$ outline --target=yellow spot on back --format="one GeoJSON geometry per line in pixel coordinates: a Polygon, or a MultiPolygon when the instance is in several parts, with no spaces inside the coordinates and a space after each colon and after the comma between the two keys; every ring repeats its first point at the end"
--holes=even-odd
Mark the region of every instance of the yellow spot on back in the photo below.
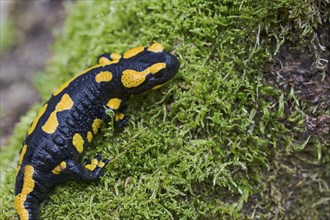
{"type": "Polygon", "coordinates": [[[22,162],[25,154],[26,153],[27,145],[24,145],[22,148],[21,152],[19,156],[18,167],[17,168],[16,175],[17,175],[21,167],[22,162]]]}
{"type": "Polygon", "coordinates": [[[115,98],[113,98],[109,100],[107,104],[107,106],[115,110],[119,108],[121,103],[121,99],[115,98]]]}
{"type": "Polygon", "coordinates": [[[33,190],[35,186],[35,183],[33,179],[34,169],[31,165],[26,165],[25,168],[24,174],[23,185],[21,193],[15,196],[15,207],[19,216],[21,220],[28,220],[28,212],[24,205],[25,200],[26,202],[27,195],[29,195],[33,190]]]}
{"type": "Polygon", "coordinates": [[[88,131],[87,134],[87,139],[89,143],[92,141],[93,137],[93,135],[91,131],[88,131]]]}
{"type": "Polygon", "coordinates": [[[138,72],[134,70],[127,70],[123,71],[121,79],[123,85],[127,88],[131,88],[136,87],[142,84],[145,80],[147,75],[150,74],[150,70],[148,67],[145,71],[139,72],[138,72]]]}
{"type": "Polygon", "coordinates": [[[65,166],[67,166],[65,161],[62,161],[60,164],[55,167],[52,171],[52,173],[57,174],[61,174],[59,173],[67,167],[65,166]]]}
{"type": "Polygon", "coordinates": [[[140,46],[142,47],[137,47],[130,50],[124,53],[123,57],[126,59],[130,58],[137,55],[137,54],[141,53],[144,49],[144,47],[140,46]]]}
{"type": "Polygon", "coordinates": [[[117,53],[111,53],[110,58],[111,56],[111,59],[115,60],[119,60],[121,57],[121,55],[117,53]]]}
{"type": "Polygon", "coordinates": [[[73,136],[72,142],[74,146],[79,153],[82,153],[83,151],[83,147],[84,141],[81,135],[77,133],[73,136]]]}
{"type": "Polygon", "coordinates": [[[103,71],[105,72],[102,72],[96,75],[95,78],[96,82],[100,83],[103,82],[109,82],[112,78],[112,73],[108,71],[103,71]]]}
{"type": "Polygon", "coordinates": [[[76,76],[72,78],[63,84],[62,85],[58,90],[57,88],[57,92],[56,90],[53,95],[55,96],[62,92],[65,88],[67,88],[70,83],[75,79],[80,76],[95,68],[103,66],[103,64],[98,64],[100,65],[96,65],[82,72],[76,76]]]}
{"type": "Polygon", "coordinates": [[[103,121],[100,119],[95,119],[93,122],[92,127],[94,135],[95,134],[97,134],[98,130],[100,127],[103,121]]]}
{"type": "Polygon", "coordinates": [[[30,135],[34,130],[38,122],[41,117],[45,112],[47,108],[48,105],[46,104],[44,105],[43,106],[37,115],[35,119],[34,119],[30,128],[28,131],[28,135],[30,135]]]}
{"type": "Polygon", "coordinates": [[[164,48],[161,44],[157,43],[155,43],[151,45],[148,49],[148,51],[157,52],[161,52],[165,49],[164,48]]]}
{"type": "Polygon", "coordinates": [[[48,119],[44,125],[42,126],[42,130],[47,133],[50,134],[54,133],[58,126],[58,120],[56,115],[57,113],[62,111],[71,109],[74,103],[68,94],[64,94],[61,99],[59,103],[56,105],[55,109],[50,115],[48,119]]]}
{"type": "Polygon", "coordinates": [[[162,69],[166,68],[166,64],[164,63],[155,63],[157,64],[153,64],[150,68],[149,66],[150,69],[150,71],[153,75],[154,74],[158,72],[162,69]]]}

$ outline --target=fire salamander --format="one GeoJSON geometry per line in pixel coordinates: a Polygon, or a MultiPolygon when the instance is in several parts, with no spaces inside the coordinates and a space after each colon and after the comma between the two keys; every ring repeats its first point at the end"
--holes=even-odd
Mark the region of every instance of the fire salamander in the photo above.
{"type": "Polygon", "coordinates": [[[20,219],[25,220],[40,219],[40,205],[54,186],[69,180],[91,181],[97,179],[104,174],[105,167],[110,160],[102,159],[100,155],[82,165],[80,161],[89,144],[97,133],[102,123],[113,120],[116,129],[128,123],[128,116],[124,114],[123,107],[131,95],[158,88],[171,79],[177,73],[180,63],[176,57],[164,51],[164,47],[157,42],[148,47],[137,47],[126,52],[122,55],[114,53],[99,55],[98,64],[90,68],[63,84],[42,107],[30,127],[20,152],[16,176],[15,197],[15,206],[20,219]],[[113,119],[104,112],[109,108],[115,112],[113,119]]]}

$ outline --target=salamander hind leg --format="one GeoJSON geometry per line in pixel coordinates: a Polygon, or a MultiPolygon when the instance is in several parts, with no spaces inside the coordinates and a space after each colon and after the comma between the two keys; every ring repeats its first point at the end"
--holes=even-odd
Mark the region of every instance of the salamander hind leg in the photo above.
{"type": "Polygon", "coordinates": [[[95,158],[91,160],[86,160],[85,163],[85,168],[93,172],[94,170],[98,169],[103,172],[104,169],[103,168],[108,164],[109,160],[107,159],[102,159],[104,160],[100,159],[103,157],[99,154],[97,154],[95,158]]]}
{"type": "Polygon", "coordinates": [[[102,160],[100,155],[97,155],[93,160],[89,161],[84,165],[83,165],[79,162],[73,159],[69,159],[65,161],[66,163],[66,167],[63,171],[63,174],[73,179],[85,181],[88,181],[95,180],[104,175],[105,166],[109,163],[109,159],[104,159],[102,160]]]}

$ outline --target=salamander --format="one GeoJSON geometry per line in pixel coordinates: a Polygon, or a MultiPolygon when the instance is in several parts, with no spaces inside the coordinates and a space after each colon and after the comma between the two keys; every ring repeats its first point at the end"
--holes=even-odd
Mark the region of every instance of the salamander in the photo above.
{"type": "Polygon", "coordinates": [[[122,54],[112,53],[101,54],[98,58],[98,64],[84,71],[66,82],[52,94],[51,98],[45,103],[31,124],[20,151],[16,176],[15,195],[15,207],[20,220],[33,220],[40,219],[40,205],[54,187],[69,180],[93,181],[104,175],[105,168],[110,160],[104,159],[99,155],[85,163],[81,162],[83,156],[92,140],[99,130],[103,123],[113,121],[115,128],[120,128],[126,125],[129,118],[124,112],[125,104],[132,95],[141,93],[145,91],[159,88],[173,77],[178,72],[180,61],[173,55],[164,51],[164,47],[157,42],[148,47],[136,47],[122,54]],[[114,111],[113,118],[105,113],[108,109],[114,111]]]}

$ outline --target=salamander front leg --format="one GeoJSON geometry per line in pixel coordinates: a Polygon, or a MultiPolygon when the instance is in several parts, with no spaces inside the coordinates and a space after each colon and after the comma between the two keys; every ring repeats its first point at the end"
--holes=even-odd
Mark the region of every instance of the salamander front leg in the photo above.
{"type": "Polygon", "coordinates": [[[125,114],[127,107],[125,104],[128,100],[129,98],[128,96],[124,96],[126,97],[114,98],[110,99],[110,100],[107,104],[106,108],[109,110],[112,110],[115,114],[113,118],[110,116],[105,112],[104,115],[103,119],[108,122],[111,120],[113,120],[114,126],[115,129],[119,129],[127,125],[128,121],[129,121],[129,117],[125,114]]]}
{"type": "Polygon", "coordinates": [[[98,63],[102,65],[105,65],[118,62],[121,57],[121,55],[116,53],[105,53],[101,55],[100,55],[97,60],[98,63]]]}
{"type": "Polygon", "coordinates": [[[124,114],[126,113],[123,112],[116,112],[114,120],[114,125],[115,129],[119,129],[122,128],[128,124],[130,117],[124,114]]]}
{"type": "MultiPolygon", "coordinates": [[[[107,123],[113,121],[113,124],[115,129],[119,129],[124,127],[128,124],[130,117],[125,114],[124,111],[114,111],[114,117],[112,117],[105,112],[102,117],[103,120],[107,123]]],[[[114,110],[110,109],[108,110],[112,110],[112,111],[114,110]]]]}

